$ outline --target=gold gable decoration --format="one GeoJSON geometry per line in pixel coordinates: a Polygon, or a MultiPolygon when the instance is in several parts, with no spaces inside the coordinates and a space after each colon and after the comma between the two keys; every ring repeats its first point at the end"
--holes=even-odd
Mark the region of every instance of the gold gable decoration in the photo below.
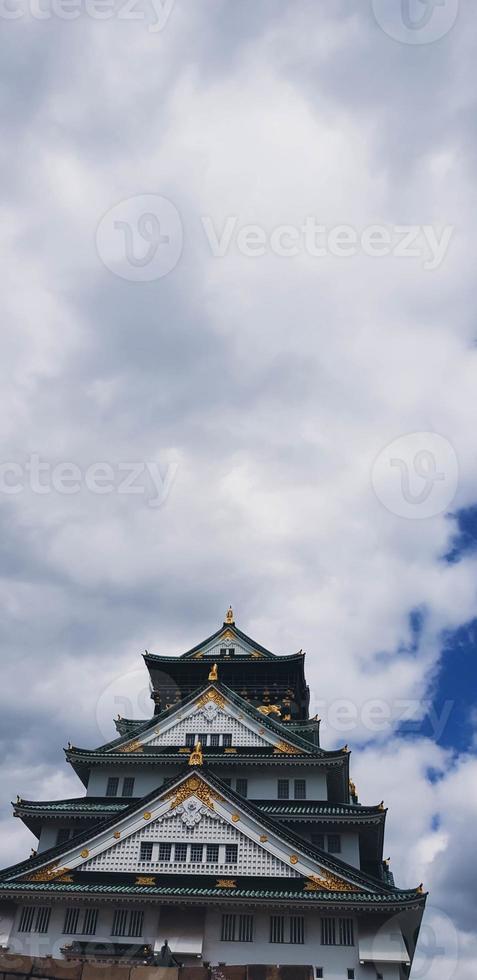
{"type": "Polygon", "coordinates": [[[277,754],[298,755],[302,754],[300,750],[281,740],[274,748],[274,753],[277,754]]]}
{"type": "Polygon", "coordinates": [[[235,620],[233,610],[231,605],[230,605],[227,611],[225,619],[225,622],[231,625],[235,625],[235,620]]]}
{"type": "Polygon", "coordinates": [[[37,871],[28,873],[19,880],[33,882],[47,882],[62,878],[63,875],[67,875],[70,869],[64,866],[63,867],[59,866],[59,862],[55,862],[37,871]]]}
{"type": "Polygon", "coordinates": [[[209,681],[214,681],[218,680],[218,667],[217,663],[214,663],[209,673],[208,678],[209,681]]]}
{"type": "Polygon", "coordinates": [[[211,788],[207,783],[197,776],[190,776],[178,789],[170,791],[164,799],[172,799],[170,810],[175,809],[187,800],[191,795],[195,796],[204,804],[212,810],[214,809],[214,801],[223,801],[224,799],[221,795],[211,788]]]}
{"type": "Polygon", "coordinates": [[[196,708],[199,709],[203,708],[206,704],[210,702],[214,702],[220,710],[225,707],[225,700],[223,696],[217,691],[213,690],[209,690],[203,695],[199,699],[196,703],[196,708]]]}
{"type": "Polygon", "coordinates": [[[144,752],[143,744],[138,740],[136,740],[120,747],[119,747],[118,751],[122,753],[144,752]]]}
{"type": "Polygon", "coordinates": [[[360,890],[357,887],[332,874],[329,872],[323,871],[321,876],[312,875],[304,886],[304,890],[308,892],[314,892],[324,890],[339,892],[356,892],[360,890]]]}

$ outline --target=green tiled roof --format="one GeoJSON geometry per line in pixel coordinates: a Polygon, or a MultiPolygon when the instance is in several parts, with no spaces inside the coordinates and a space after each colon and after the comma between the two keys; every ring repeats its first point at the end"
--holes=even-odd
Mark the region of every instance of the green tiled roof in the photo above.
{"type": "Polygon", "coordinates": [[[198,884],[188,885],[160,885],[144,886],[110,882],[102,884],[47,882],[9,882],[1,881],[0,886],[0,894],[32,893],[45,892],[53,894],[123,895],[127,897],[143,896],[149,898],[173,897],[192,898],[196,897],[217,898],[223,901],[229,898],[233,900],[239,899],[299,902],[312,902],[332,905],[336,902],[341,907],[345,904],[361,906],[374,906],[378,908],[415,906],[425,904],[426,895],[413,890],[382,893],[361,892],[305,891],[299,892],[284,888],[279,890],[262,888],[242,887],[227,889],[198,884]]]}
{"type": "Polygon", "coordinates": [[[75,813],[84,813],[88,815],[115,813],[120,812],[131,805],[131,798],[105,798],[82,797],[70,799],[53,801],[33,801],[21,800],[12,804],[17,811],[26,811],[30,814],[36,814],[44,816],[50,813],[57,815],[62,813],[66,814],[75,813]]]}
{"type": "Polygon", "coordinates": [[[364,806],[349,804],[336,804],[308,801],[274,801],[254,800],[255,805],[259,807],[262,812],[275,816],[306,816],[335,817],[346,818],[353,821],[369,818],[376,818],[380,817],[384,819],[386,811],[377,806],[364,806]]]}

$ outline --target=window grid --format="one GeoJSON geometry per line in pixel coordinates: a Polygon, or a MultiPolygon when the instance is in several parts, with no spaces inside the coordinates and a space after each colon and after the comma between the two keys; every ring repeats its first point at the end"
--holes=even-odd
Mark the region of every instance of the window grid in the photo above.
{"type": "Polygon", "coordinates": [[[106,797],[113,797],[117,796],[119,784],[119,777],[109,777],[107,782],[106,793],[106,797]]]}
{"type": "Polygon", "coordinates": [[[59,845],[67,842],[72,834],[71,828],[59,828],[57,832],[56,840],[56,844],[59,845]]]}
{"type": "Polygon", "coordinates": [[[329,834],[327,839],[328,845],[328,849],[329,853],[341,853],[341,838],[339,834],[329,834]]]}
{"type": "Polygon", "coordinates": [[[79,908],[67,908],[65,914],[64,924],[63,929],[63,934],[68,934],[75,935],[78,931],[78,926],[80,910],[79,908]]]}
{"type": "Polygon", "coordinates": [[[235,922],[236,916],[233,914],[223,914],[222,918],[221,941],[234,941],[235,931],[235,922]]]}
{"type": "Polygon", "coordinates": [[[237,778],[236,783],[236,792],[246,798],[248,793],[248,778],[237,778]]]}
{"type": "Polygon", "coordinates": [[[114,911],[112,931],[112,936],[123,936],[127,935],[128,910],[119,909],[114,911]]]}
{"type": "Polygon", "coordinates": [[[285,933],[285,917],[273,915],[270,919],[270,943],[284,943],[285,941],[284,937],[285,933]]]}
{"type": "Polygon", "coordinates": [[[331,918],[323,918],[321,921],[321,945],[331,945],[354,946],[354,931],[353,920],[350,918],[341,918],[337,919],[331,918]]]}
{"type": "Polygon", "coordinates": [[[176,843],[174,847],[174,861],[186,861],[187,857],[187,849],[188,845],[185,843],[176,843]]]}
{"type": "Polygon", "coordinates": [[[214,863],[218,863],[219,859],[219,845],[213,844],[208,844],[206,854],[207,862],[214,863]]]}
{"type": "Polygon", "coordinates": [[[353,920],[350,918],[339,918],[339,941],[340,945],[350,946],[354,946],[354,937],[353,920]]]}
{"type": "Polygon", "coordinates": [[[304,944],[304,916],[290,916],[290,935],[289,942],[292,944],[304,944]]]}
{"type": "Polygon", "coordinates": [[[232,735],[229,733],[224,733],[222,737],[222,743],[223,747],[232,747],[232,735]]]}
{"type": "Polygon", "coordinates": [[[151,862],[153,853],[153,842],[148,841],[146,842],[141,842],[140,847],[140,862],[151,862]]]}
{"type": "Polygon", "coordinates": [[[319,849],[324,850],[325,848],[325,838],[324,834],[315,834],[311,833],[311,843],[319,849]]]}
{"type": "Polygon", "coordinates": [[[238,858],[238,844],[227,844],[225,848],[225,864],[237,864],[238,858]]]}
{"type": "Polygon", "coordinates": [[[242,942],[253,942],[253,914],[240,914],[239,916],[237,941],[242,942]]]}
{"type": "Polygon", "coordinates": [[[203,844],[197,844],[193,843],[195,844],[191,844],[190,851],[190,862],[203,862],[203,844]]]}
{"type": "Polygon", "coordinates": [[[22,909],[18,931],[23,933],[27,933],[32,931],[35,910],[34,907],[29,907],[27,906],[22,909]]]}
{"type": "Polygon", "coordinates": [[[84,913],[81,933],[85,935],[95,935],[97,926],[98,914],[98,909],[86,909],[84,913]]]}
{"type": "Polygon", "coordinates": [[[47,907],[39,907],[37,911],[35,922],[35,926],[34,931],[38,933],[45,934],[48,932],[48,929],[51,912],[51,908],[47,907]]]}
{"type": "Polygon", "coordinates": [[[306,800],[306,780],[302,779],[294,779],[294,798],[297,800],[306,800]]]}
{"type": "Polygon", "coordinates": [[[278,799],[289,799],[289,779],[278,779],[278,799]]]}
{"type": "Polygon", "coordinates": [[[321,921],[321,945],[336,945],[336,924],[335,919],[329,919],[323,918],[321,921]]]}
{"type": "Polygon", "coordinates": [[[159,861],[170,861],[171,857],[172,844],[165,842],[161,842],[159,846],[159,861]]]}
{"type": "Polygon", "coordinates": [[[132,797],[134,792],[134,787],[135,781],[134,777],[125,777],[123,781],[122,792],[122,797],[132,797]]]}
{"type": "Polygon", "coordinates": [[[128,937],[138,937],[142,936],[143,928],[143,923],[144,913],[141,911],[131,911],[129,915],[128,930],[128,937]]]}

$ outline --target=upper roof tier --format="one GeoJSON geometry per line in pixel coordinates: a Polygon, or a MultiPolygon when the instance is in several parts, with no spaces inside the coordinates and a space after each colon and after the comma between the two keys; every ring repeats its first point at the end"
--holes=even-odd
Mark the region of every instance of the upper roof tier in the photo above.
{"type": "Polygon", "coordinates": [[[255,705],[266,703],[280,703],[283,709],[282,716],[293,722],[308,718],[309,693],[304,674],[304,654],[302,650],[292,655],[278,656],[239,629],[235,624],[233,612],[230,608],[221,627],[201,642],[179,656],[160,656],[146,652],[144,659],[151,677],[153,699],[159,712],[181,701],[207,681],[211,665],[217,663],[224,683],[255,705]]]}

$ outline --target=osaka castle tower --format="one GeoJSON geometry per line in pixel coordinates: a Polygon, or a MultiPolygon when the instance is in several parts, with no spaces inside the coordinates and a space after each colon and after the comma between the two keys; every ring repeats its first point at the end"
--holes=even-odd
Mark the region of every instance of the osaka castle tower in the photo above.
{"type": "Polygon", "coordinates": [[[155,710],[149,721],[117,717],[117,738],[94,749],[69,745],[64,753],[87,792],[73,799],[40,801],[17,798],[13,811],[38,839],[37,849],[25,860],[0,872],[1,944],[9,953],[88,961],[156,966],[184,969],[184,976],[242,976],[228,967],[248,967],[248,976],[265,976],[264,967],[279,965],[285,977],[369,980],[402,980],[409,976],[426,899],[422,886],[404,890],[397,887],[383,853],[386,810],[383,803],[361,804],[350,776],[349,747],[329,751],[321,747],[319,718],[309,718],[309,692],[305,677],[305,653],[277,656],[237,628],[231,607],[218,631],[180,656],[145,655],[155,710]]]}

